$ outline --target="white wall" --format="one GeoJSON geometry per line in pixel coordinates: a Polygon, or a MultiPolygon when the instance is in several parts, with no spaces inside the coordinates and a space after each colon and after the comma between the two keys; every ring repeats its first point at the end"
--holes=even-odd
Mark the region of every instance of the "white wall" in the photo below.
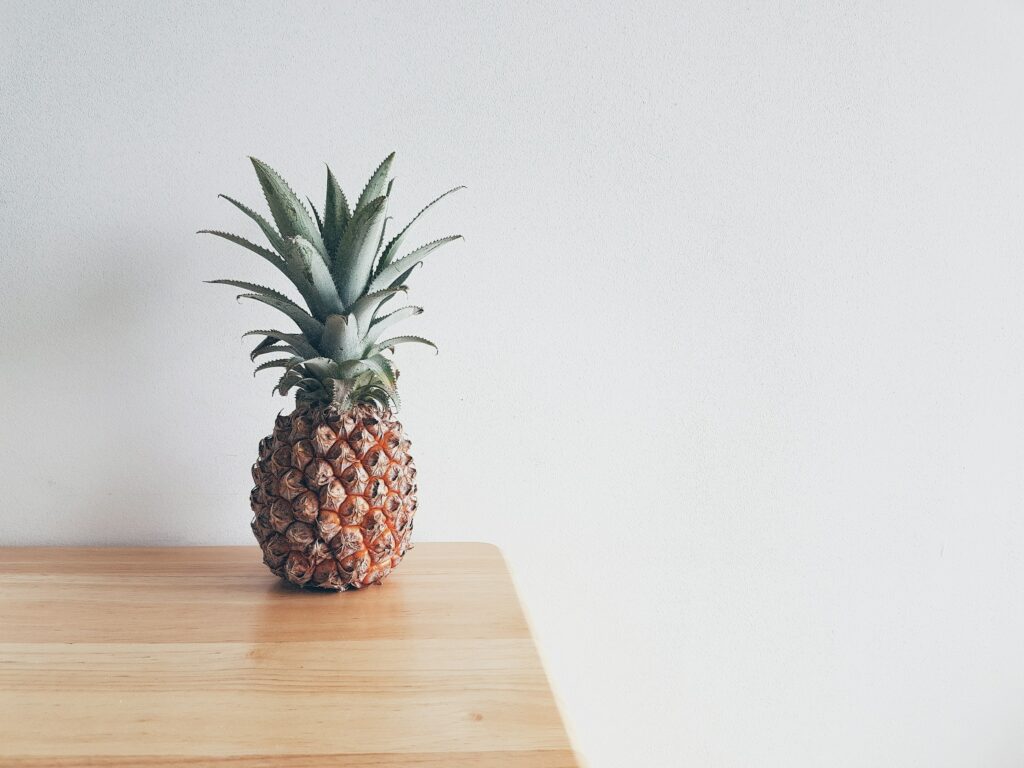
{"type": "Polygon", "coordinates": [[[931,3],[786,4],[478,3],[4,3],[0,199],[3,437],[0,543],[248,543],[248,464],[282,402],[269,397],[270,377],[253,382],[241,333],[273,315],[200,280],[225,276],[275,281],[272,270],[232,245],[192,234],[206,226],[253,231],[216,193],[261,200],[246,154],[265,158],[300,189],[320,198],[326,159],[354,191],[388,150],[399,150],[397,208],[402,219],[449,185],[468,184],[422,234],[462,230],[468,240],[418,273],[413,296],[429,308],[420,326],[443,353],[402,353],[405,412],[422,478],[420,540],[490,540],[507,552],[576,740],[592,766],[1020,766],[1024,761],[1024,449],[1024,8],[1003,2],[954,10],[931,3]]]}

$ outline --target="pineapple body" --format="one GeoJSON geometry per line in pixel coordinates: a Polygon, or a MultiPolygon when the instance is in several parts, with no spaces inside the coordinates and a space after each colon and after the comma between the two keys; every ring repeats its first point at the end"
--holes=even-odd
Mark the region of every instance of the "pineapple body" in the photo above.
{"type": "Polygon", "coordinates": [[[462,187],[451,188],[429,203],[402,229],[388,233],[393,152],[378,166],[351,207],[329,167],[323,208],[308,207],[277,172],[257,158],[250,158],[274,222],[234,198],[222,196],[255,223],[266,238],[267,246],[221,230],[200,230],[247,249],[275,267],[291,283],[295,296],[247,280],[223,279],[209,281],[245,291],[240,296],[280,312],[295,328],[286,332],[272,327],[249,331],[242,336],[262,337],[250,354],[257,372],[282,369],[273,391],[285,397],[295,390],[295,411],[278,417],[273,433],[261,442],[253,477],[251,527],[263,551],[264,561],[275,574],[297,585],[334,590],[356,589],[382,581],[407,552],[416,504],[415,471],[402,427],[391,414],[402,405],[397,388],[399,373],[393,359],[396,347],[415,344],[437,349],[432,341],[417,335],[392,335],[392,326],[418,316],[424,310],[416,305],[394,306],[389,303],[408,292],[408,279],[427,257],[462,237],[450,234],[407,251],[405,241],[412,225],[436,204],[462,187]]]}
{"type": "Polygon", "coordinates": [[[258,461],[253,466],[254,487],[250,497],[254,515],[251,527],[263,551],[264,562],[275,574],[298,586],[337,590],[356,589],[382,581],[400,561],[410,545],[416,503],[416,471],[402,426],[388,410],[364,403],[344,410],[333,404],[301,403],[291,414],[278,416],[273,433],[260,441],[258,461]]]}

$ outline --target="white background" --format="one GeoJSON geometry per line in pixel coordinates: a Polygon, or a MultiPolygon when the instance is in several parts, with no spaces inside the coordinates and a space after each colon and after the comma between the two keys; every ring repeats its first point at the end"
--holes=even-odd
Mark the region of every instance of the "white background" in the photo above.
{"type": "Polygon", "coordinates": [[[420,232],[423,240],[458,230],[468,238],[417,272],[412,299],[428,308],[417,328],[440,343],[441,355],[403,349],[404,418],[422,477],[419,540],[488,540],[505,550],[578,747],[592,766],[1019,766],[1024,764],[1024,340],[1024,8],[1019,4],[922,4],[248,3],[57,4],[3,2],[0,201],[2,397],[0,544],[249,544],[249,462],[283,401],[269,397],[270,373],[254,382],[241,334],[276,315],[202,279],[230,277],[279,283],[271,267],[228,243],[192,234],[204,226],[257,234],[217,193],[261,203],[247,154],[258,155],[319,201],[326,159],[353,196],[385,153],[398,150],[395,212],[404,220],[444,188],[467,184],[420,232]]]}

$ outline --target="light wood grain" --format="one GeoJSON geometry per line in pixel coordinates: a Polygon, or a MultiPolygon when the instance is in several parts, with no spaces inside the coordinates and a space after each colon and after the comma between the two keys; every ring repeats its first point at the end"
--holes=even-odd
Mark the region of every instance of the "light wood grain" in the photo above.
{"type": "Polygon", "coordinates": [[[176,766],[230,765],[236,768],[322,766],[509,766],[513,768],[567,768],[576,762],[503,560],[495,547],[478,544],[420,544],[382,587],[342,594],[303,592],[284,586],[263,568],[256,547],[136,549],[0,548],[0,764],[7,766],[176,766]]]}

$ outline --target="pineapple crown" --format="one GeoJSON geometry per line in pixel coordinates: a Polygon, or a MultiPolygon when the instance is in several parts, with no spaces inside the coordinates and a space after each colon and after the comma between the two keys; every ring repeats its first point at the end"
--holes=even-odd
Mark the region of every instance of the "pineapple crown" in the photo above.
{"type": "Polygon", "coordinates": [[[402,229],[386,242],[387,208],[393,185],[390,175],[394,152],[377,167],[352,210],[333,173],[327,167],[327,187],[322,217],[310,200],[312,215],[282,177],[262,161],[250,157],[275,224],[235,199],[220,195],[258,224],[271,248],[261,246],[237,235],[215,230],[199,230],[245,247],[273,264],[295,286],[306,307],[270,288],[245,281],[224,279],[207,281],[244,290],[238,297],[258,301],[283,312],[298,328],[297,334],[273,330],[254,330],[242,335],[264,337],[251,352],[251,358],[278,353],[284,355],[258,364],[254,372],[276,368],[285,369],[273,391],[285,396],[295,387],[297,401],[330,402],[346,409],[360,402],[398,409],[400,402],[396,387],[398,372],[389,356],[398,344],[417,343],[436,348],[428,339],[411,335],[381,338],[394,323],[422,313],[422,307],[406,306],[385,313],[385,307],[397,295],[407,293],[407,279],[429,254],[462,236],[454,235],[434,240],[399,257],[411,226],[439,201],[463,187],[452,188],[429,203],[402,229]]]}

